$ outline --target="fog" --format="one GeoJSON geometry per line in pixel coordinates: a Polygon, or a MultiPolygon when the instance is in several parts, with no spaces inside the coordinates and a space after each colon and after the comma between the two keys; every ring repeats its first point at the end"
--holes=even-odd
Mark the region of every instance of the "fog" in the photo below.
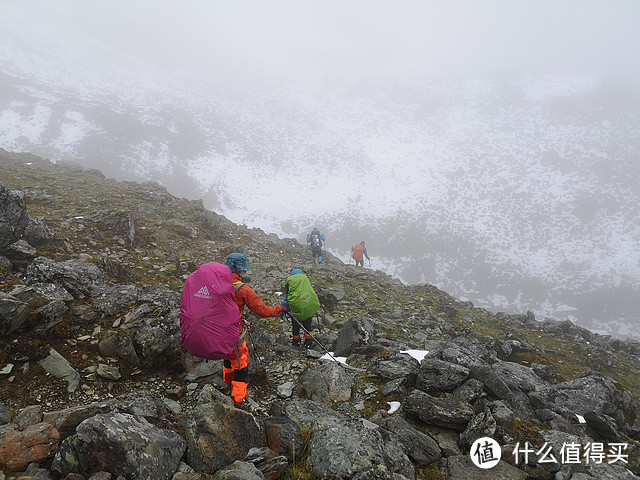
{"type": "Polygon", "coordinates": [[[640,337],[640,121],[640,1],[592,1],[234,1],[19,1],[0,0],[0,147],[12,151],[27,151],[56,160],[74,160],[118,179],[159,181],[174,195],[203,200],[206,206],[240,224],[304,240],[308,229],[317,224],[329,235],[328,247],[345,261],[352,244],[365,239],[375,266],[411,283],[432,283],[455,296],[492,309],[571,318],[595,329],[640,337]],[[296,197],[296,208],[283,208],[296,197]]]}
{"type": "Polygon", "coordinates": [[[27,35],[49,30],[59,36],[73,38],[85,45],[98,44],[147,64],[171,71],[229,81],[260,82],[268,81],[289,82],[325,79],[340,80],[358,78],[403,78],[433,75],[510,72],[515,71],[602,73],[637,77],[640,70],[640,37],[637,32],[640,19],[640,3],[635,0],[597,1],[582,0],[538,1],[485,0],[326,1],[238,1],[230,2],[199,0],[174,1],[72,0],[32,0],[25,2],[2,0],[4,16],[27,35]]]}

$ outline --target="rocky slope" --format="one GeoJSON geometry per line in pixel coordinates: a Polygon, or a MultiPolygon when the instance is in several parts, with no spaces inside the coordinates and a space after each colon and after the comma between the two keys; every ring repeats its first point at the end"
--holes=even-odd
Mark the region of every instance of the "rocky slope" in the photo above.
{"type": "Polygon", "coordinates": [[[0,469],[0,478],[78,479],[319,478],[441,479],[446,478],[553,479],[636,478],[640,475],[638,405],[640,398],[640,343],[604,338],[568,321],[537,320],[532,313],[517,315],[495,314],[458,300],[430,285],[408,286],[381,272],[349,266],[328,255],[325,265],[311,265],[309,252],[297,241],[238,226],[196,202],[178,199],[156,184],[119,183],[70,163],[56,165],[31,155],[0,152],[0,469]],[[220,260],[242,247],[253,265],[252,286],[269,304],[280,303],[280,286],[293,267],[305,270],[323,303],[315,329],[318,341],[352,368],[322,358],[322,348],[307,351],[290,346],[290,324],[281,318],[253,319],[250,341],[253,361],[247,409],[234,409],[222,382],[220,362],[199,361],[185,353],[179,346],[179,298],[184,277],[200,263],[220,260]],[[472,445],[479,437],[493,437],[501,446],[502,459],[489,471],[472,465],[472,445]],[[577,462],[566,456],[568,446],[578,446],[582,455],[577,462]],[[544,463],[545,446],[552,447],[557,462],[544,463]],[[521,449],[527,444],[535,450],[525,462],[521,449]]]}

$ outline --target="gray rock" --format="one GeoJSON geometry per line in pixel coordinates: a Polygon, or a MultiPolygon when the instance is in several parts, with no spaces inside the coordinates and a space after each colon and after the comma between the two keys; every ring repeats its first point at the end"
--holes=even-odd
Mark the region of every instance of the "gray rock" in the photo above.
{"type": "Polygon", "coordinates": [[[29,313],[30,309],[28,304],[19,300],[12,296],[3,292],[0,292],[0,335],[6,335],[18,329],[29,317],[29,313]]]}
{"type": "Polygon", "coordinates": [[[515,417],[514,413],[504,401],[498,400],[491,403],[490,407],[492,415],[498,425],[505,430],[511,427],[514,421],[515,417]]]}
{"type": "Polygon", "coordinates": [[[240,461],[236,461],[229,466],[220,470],[213,476],[213,480],[265,480],[265,478],[261,471],[257,469],[255,465],[249,462],[240,461]]]}
{"type": "Polygon", "coordinates": [[[0,402],[0,425],[4,425],[10,423],[12,419],[12,416],[10,411],[7,406],[0,402]]]}
{"type": "Polygon", "coordinates": [[[353,386],[353,379],[338,365],[334,362],[326,363],[315,369],[308,371],[302,376],[301,383],[302,387],[307,398],[315,402],[330,406],[334,402],[342,402],[350,399],[353,386]]]}
{"type": "Polygon", "coordinates": [[[5,247],[3,252],[5,256],[15,261],[30,260],[36,257],[37,253],[36,248],[32,246],[24,240],[21,239],[5,247]]]}
{"type": "Polygon", "coordinates": [[[406,383],[406,378],[398,378],[390,381],[385,384],[381,389],[381,393],[386,396],[389,396],[395,394],[400,394],[404,395],[406,393],[406,389],[404,386],[406,383]]]}
{"type": "Polygon", "coordinates": [[[479,366],[471,369],[470,374],[471,377],[483,383],[486,391],[498,399],[510,402],[512,397],[512,393],[508,386],[502,378],[488,366],[479,366]]]}
{"type": "Polygon", "coordinates": [[[41,468],[38,463],[31,463],[24,472],[22,472],[19,478],[24,478],[36,480],[55,480],[51,472],[45,468],[41,468]]]}
{"type": "Polygon", "coordinates": [[[123,413],[99,414],[82,422],[77,428],[76,434],[69,437],[63,441],[56,454],[51,469],[61,476],[71,473],[79,473],[88,478],[94,471],[103,471],[129,478],[145,478],[161,480],[171,479],[178,467],[180,460],[186,449],[186,442],[181,436],[171,430],[159,429],[143,418],[123,413]]]}
{"type": "Polygon", "coordinates": [[[381,360],[374,363],[371,368],[374,374],[385,380],[392,380],[400,378],[405,379],[405,385],[408,387],[415,385],[421,364],[414,358],[407,354],[397,354],[389,359],[381,360]]]}
{"type": "Polygon", "coordinates": [[[27,267],[27,281],[29,284],[38,283],[54,283],[63,287],[76,299],[86,299],[92,296],[91,288],[104,284],[107,278],[103,271],[93,263],[84,262],[77,260],[68,260],[61,262],[56,262],[45,257],[38,257],[27,267]]]}
{"type": "Polygon", "coordinates": [[[28,224],[24,231],[23,238],[31,245],[36,247],[50,242],[54,237],[54,232],[45,223],[43,219],[39,219],[29,218],[28,224]]]}
{"type": "Polygon", "coordinates": [[[80,375],[69,363],[63,356],[53,349],[51,349],[48,356],[39,362],[40,364],[45,370],[56,378],[67,380],[68,386],[68,392],[74,392],[78,389],[80,381],[80,375]]]}
{"type": "Polygon", "coordinates": [[[460,444],[469,449],[473,443],[478,439],[484,437],[493,437],[496,431],[496,422],[488,408],[486,408],[483,412],[475,416],[468,424],[464,431],[460,435],[460,444]]]}
{"type": "Polygon", "coordinates": [[[469,371],[466,367],[455,364],[434,358],[428,357],[422,360],[416,383],[416,387],[427,393],[442,392],[451,392],[465,381],[469,375],[469,371]]]}
{"type": "Polygon", "coordinates": [[[4,186],[0,185],[0,251],[4,251],[9,246],[21,238],[29,223],[29,217],[27,213],[24,193],[19,191],[8,191],[4,186]]]}
{"type": "Polygon", "coordinates": [[[97,368],[96,373],[101,377],[110,380],[118,380],[122,377],[118,367],[110,365],[100,363],[97,368]]]}
{"type": "Polygon", "coordinates": [[[10,294],[24,302],[29,304],[31,308],[36,308],[41,307],[53,301],[60,301],[65,303],[73,301],[74,297],[67,292],[64,288],[54,283],[44,283],[39,282],[24,286],[20,286],[14,289],[10,294]]]}
{"type": "Polygon", "coordinates": [[[618,430],[618,427],[614,419],[607,415],[601,414],[594,412],[586,412],[584,415],[585,420],[589,429],[605,440],[611,442],[621,442],[621,436],[618,430]]]}
{"type": "Polygon", "coordinates": [[[187,435],[188,447],[187,457],[189,465],[198,471],[213,472],[228,465],[237,460],[243,460],[252,447],[259,447],[266,446],[266,442],[263,428],[250,413],[219,403],[197,405],[188,421],[187,435]]]}
{"type": "Polygon", "coordinates": [[[472,408],[469,404],[454,397],[444,398],[433,397],[423,392],[415,391],[405,399],[402,405],[402,409],[406,413],[417,417],[426,424],[438,426],[460,432],[464,431],[468,424],[474,416],[474,412],[472,408]]]}
{"type": "Polygon", "coordinates": [[[363,316],[354,317],[346,321],[340,330],[334,351],[334,356],[349,356],[355,348],[372,343],[374,336],[374,331],[372,326],[368,319],[363,316]]]}
{"type": "Polygon", "coordinates": [[[308,447],[307,462],[319,477],[346,479],[371,468],[382,469],[392,473],[398,473],[410,479],[414,478],[414,468],[407,456],[402,445],[395,435],[366,420],[348,418],[329,408],[311,401],[294,399],[287,401],[282,407],[282,413],[298,423],[302,427],[311,431],[308,447]]]}
{"type": "Polygon", "coordinates": [[[456,388],[454,391],[454,396],[459,399],[471,404],[483,394],[484,387],[483,383],[478,380],[472,378],[467,380],[456,388]]]}
{"type": "Polygon", "coordinates": [[[49,303],[37,309],[36,313],[42,316],[49,321],[47,328],[60,322],[64,319],[64,317],[69,310],[69,309],[64,302],[57,300],[49,303]]]}
{"type": "Polygon", "coordinates": [[[447,459],[448,478],[454,479],[477,480],[525,480],[529,477],[525,472],[509,464],[502,460],[498,462],[495,466],[488,470],[480,469],[473,464],[471,458],[467,454],[462,456],[452,456],[447,459]]]}
{"type": "Polygon", "coordinates": [[[253,463],[264,476],[265,480],[275,480],[281,476],[287,468],[288,464],[287,458],[283,456],[279,456],[267,447],[260,448],[254,447],[249,452],[243,461],[253,463]]]}
{"type": "Polygon", "coordinates": [[[285,382],[284,384],[278,385],[277,389],[277,393],[280,398],[289,398],[292,396],[295,385],[295,383],[293,382],[285,382]]]}
{"type": "Polygon", "coordinates": [[[84,406],[71,407],[61,410],[43,413],[42,421],[52,425],[59,431],[61,440],[75,433],[76,427],[85,420],[99,414],[109,412],[115,401],[107,401],[109,402],[94,403],[84,406]]]}
{"type": "Polygon", "coordinates": [[[417,466],[425,466],[441,458],[442,454],[438,443],[431,437],[419,431],[399,415],[394,415],[389,417],[380,419],[376,423],[385,429],[395,434],[403,445],[408,456],[417,466]]]}
{"type": "Polygon", "coordinates": [[[98,343],[99,350],[102,355],[108,357],[115,357],[121,359],[125,362],[132,365],[136,365],[139,363],[139,359],[134,347],[133,342],[130,336],[121,335],[120,333],[112,331],[108,331],[104,333],[104,338],[98,343]]]}
{"type": "Polygon", "coordinates": [[[19,429],[23,430],[28,427],[42,422],[43,413],[42,412],[42,407],[39,405],[32,405],[26,407],[19,412],[13,422],[18,426],[19,429]]]}
{"type": "Polygon", "coordinates": [[[584,416],[588,411],[605,414],[615,418],[619,409],[623,413],[626,423],[633,424],[640,411],[640,407],[631,399],[627,393],[620,390],[612,379],[595,374],[556,384],[558,394],[555,400],[556,404],[562,406],[572,412],[584,416]]]}
{"type": "Polygon", "coordinates": [[[284,455],[293,462],[301,457],[304,446],[300,426],[294,420],[284,417],[269,416],[260,418],[265,431],[267,445],[269,449],[280,455],[284,455]]]}
{"type": "Polygon", "coordinates": [[[197,400],[198,404],[215,403],[221,403],[226,405],[230,407],[234,407],[234,402],[229,396],[224,394],[215,388],[213,385],[207,384],[202,389],[199,395],[197,400]]]}

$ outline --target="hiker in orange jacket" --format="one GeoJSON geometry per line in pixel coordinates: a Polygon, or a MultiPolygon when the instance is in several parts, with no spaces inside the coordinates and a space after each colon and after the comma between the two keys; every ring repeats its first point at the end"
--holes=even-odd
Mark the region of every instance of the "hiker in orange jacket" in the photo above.
{"type": "Polygon", "coordinates": [[[240,253],[232,253],[227,258],[225,264],[231,268],[235,289],[235,301],[240,311],[241,321],[239,325],[241,337],[237,349],[228,356],[223,362],[223,380],[231,387],[231,396],[236,404],[240,404],[247,397],[249,353],[243,330],[245,325],[244,316],[245,306],[261,317],[273,317],[281,314],[284,307],[280,305],[267,306],[251,287],[243,282],[243,278],[251,269],[247,263],[247,255],[240,253]]]}
{"type": "Polygon", "coordinates": [[[361,265],[359,266],[364,266],[363,256],[370,260],[365,246],[365,242],[361,241],[360,243],[351,248],[351,256],[356,262],[356,266],[361,265]]]}

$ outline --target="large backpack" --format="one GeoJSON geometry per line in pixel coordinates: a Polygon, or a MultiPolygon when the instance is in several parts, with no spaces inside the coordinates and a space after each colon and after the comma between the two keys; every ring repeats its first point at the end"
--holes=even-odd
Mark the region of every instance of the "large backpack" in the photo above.
{"type": "Polygon", "coordinates": [[[299,321],[303,321],[313,317],[321,305],[316,294],[311,285],[310,281],[306,275],[302,274],[296,274],[288,277],[284,284],[285,290],[288,294],[288,301],[291,312],[299,321]]]}
{"type": "Polygon", "coordinates": [[[240,310],[235,302],[235,293],[234,284],[230,268],[222,264],[214,262],[198,266],[196,270],[186,279],[181,298],[180,317],[181,345],[193,356],[214,360],[226,358],[236,347],[239,339],[240,310]]]}
{"type": "Polygon", "coordinates": [[[353,247],[353,251],[351,255],[352,258],[358,262],[361,262],[363,259],[364,247],[362,244],[358,244],[353,247]]]}
{"type": "Polygon", "coordinates": [[[317,250],[321,249],[321,242],[320,235],[318,234],[311,234],[310,238],[311,240],[311,247],[313,250],[317,250]]]}

